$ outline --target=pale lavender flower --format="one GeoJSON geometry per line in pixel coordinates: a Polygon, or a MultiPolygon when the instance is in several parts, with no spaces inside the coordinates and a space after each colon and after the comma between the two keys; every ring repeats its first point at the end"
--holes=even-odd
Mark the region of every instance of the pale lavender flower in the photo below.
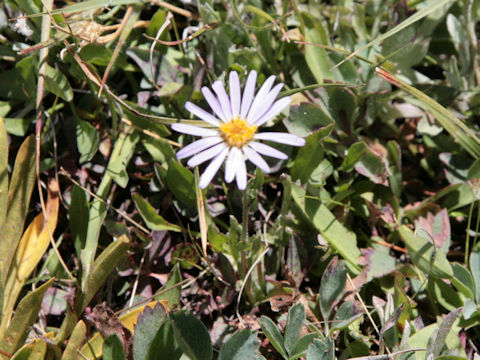
{"type": "Polygon", "coordinates": [[[189,102],[184,105],[187,110],[202,120],[215,127],[217,129],[208,129],[186,124],[178,123],[172,125],[172,129],[178,132],[203,137],[186,146],[177,152],[177,158],[182,159],[192,156],[187,164],[192,167],[197,166],[208,160],[212,160],[201,176],[199,186],[204,189],[211,181],[221,166],[225,161],[225,180],[228,184],[235,179],[239,190],[245,190],[247,183],[247,173],[245,159],[247,159],[266,173],[270,172],[270,167],[260,155],[264,155],[282,160],[287,159],[287,155],[259,141],[264,140],[295,146],[302,146],[306,144],[304,139],[288,133],[278,132],[269,132],[257,133],[258,127],[279,114],[291,103],[291,97],[284,97],[276,101],[275,100],[284,84],[278,84],[272,88],[275,79],[272,75],[266,80],[255,96],[255,88],[257,75],[255,71],[250,71],[242,96],[238,74],[233,70],[229,75],[230,90],[228,95],[221,81],[215,81],[212,86],[214,93],[207,87],[202,88],[203,95],[216,116],[189,102]]]}

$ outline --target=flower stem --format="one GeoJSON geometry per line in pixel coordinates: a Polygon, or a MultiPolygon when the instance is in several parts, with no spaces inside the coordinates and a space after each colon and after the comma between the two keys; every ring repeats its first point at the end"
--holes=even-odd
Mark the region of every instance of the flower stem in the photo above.
{"type": "MultiPolygon", "coordinates": [[[[243,250],[241,250],[241,275],[243,279],[245,279],[248,271],[247,257],[247,253],[245,249],[245,246],[248,240],[248,187],[242,191],[242,225],[241,242],[243,246],[243,250]]],[[[249,301],[252,305],[256,302],[252,292],[250,278],[247,278],[245,285],[245,291],[247,295],[249,301]]]]}

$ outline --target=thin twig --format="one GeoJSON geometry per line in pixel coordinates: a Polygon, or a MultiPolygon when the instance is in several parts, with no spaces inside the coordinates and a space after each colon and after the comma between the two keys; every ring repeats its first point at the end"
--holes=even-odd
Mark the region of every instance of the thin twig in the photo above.
{"type": "Polygon", "coordinates": [[[423,351],[427,351],[427,349],[425,348],[416,348],[414,349],[410,349],[398,351],[387,355],[381,355],[367,356],[350,358],[347,360],[384,360],[391,359],[396,356],[406,353],[410,352],[423,351]]]}
{"type": "Polygon", "coordinates": [[[113,210],[122,217],[136,227],[148,235],[152,232],[140,224],[134,220],[122,211],[117,209],[108,203],[103,199],[86,188],[77,181],[73,179],[71,175],[61,166],[59,173],[60,174],[66,177],[74,184],[79,187],[93,197],[104,204],[108,208],[113,210]]]}
{"type": "Polygon", "coordinates": [[[163,33],[166,28],[171,24],[171,20],[174,16],[169,11],[164,22],[158,31],[150,47],[149,56],[149,62],[151,73],[151,81],[155,88],[157,88],[156,80],[155,71],[153,64],[153,55],[155,46],[160,37],[163,33]]]}
{"type": "Polygon", "coordinates": [[[189,11],[176,6],[171,4],[164,1],[154,0],[150,0],[150,3],[163,7],[173,12],[183,16],[187,18],[195,19],[199,19],[197,15],[189,11]]]}
{"type": "Polygon", "coordinates": [[[138,267],[137,273],[134,284],[133,285],[132,291],[129,303],[129,307],[131,307],[135,298],[135,295],[138,287],[139,279],[140,281],[141,270],[143,266],[145,260],[146,252],[147,254],[146,250],[144,250],[140,263],[138,267]]]}

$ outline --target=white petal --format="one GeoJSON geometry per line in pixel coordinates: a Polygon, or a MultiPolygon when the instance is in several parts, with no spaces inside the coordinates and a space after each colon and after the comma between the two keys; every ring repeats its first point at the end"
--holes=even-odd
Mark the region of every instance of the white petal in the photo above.
{"type": "Polygon", "coordinates": [[[263,105],[265,98],[269,93],[275,79],[276,78],[272,75],[264,82],[257,94],[248,113],[247,118],[247,122],[251,123],[258,118],[259,115],[263,114],[266,110],[263,105]]]}
{"type": "Polygon", "coordinates": [[[244,153],[248,159],[250,161],[259,168],[266,173],[270,173],[270,168],[263,158],[254,150],[247,146],[244,146],[242,149],[244,153]]]}
{"type": "Polygon", "coordinates": [[[264,155],[284,160],[288,158],[289,157],[285,154],[267,145],[261,143],[255,142],[250,142],[249,145],[252,149],[261,154],[264,155]]]}
{"type": "Polygon", "coordinates": [[[232,115],[230,103],[229,99],[224,87],[223,83],[220,81],[215,81],[212,85],[212,87],[216,94],[220,103],[223,113],[227,119],[228,122],[232,117],[232,115]]]}
{"type": "Polygon", "coordinates": [[[259,133],[254,136],[255,139],[272,141],[275,142],[295,146],[304,146],[306,142],[303,138],[288,133],[276,132],[262,132],[264,133],[259,133]]]}
{"type": "Polygon", "coordinates": [[[224,150],[227,146],[223,143],[214,146],[196,155],[190,159],[187,163],[188,166],[194,167],[214,157],[224,150]]]}
{"type": "Polygon", "coordinates": [[[190,102],[186,102],[185,104],[185,108],[191,113],[208,123],[215,126],[217,126],[221,123],[216,118],[201,108],[190,102]]]}
{"type": "Polygon", "coordinates": [[[178,151],[176,155],[178,159],[183,159],[189,157],[206,149],[221,142],[223,138],[215,136],[203,138],[192,143],[184,147],[178,151]]]}
{"type": "Polygon", "coordinates": [[[216,115],[225,122],[229,120],[224,114],[220,104],[218,100],[208,87],[202,87],[202,89],[201,90],[207,102],[216,115]]]}
{"type": "Polygon", "coordinates": [[[176,123],[171,125],[171,127],[174,131],[191,135],[198,136],[215,136],[219,135],[217,130],[208,129],[195,126],[186,124],[178,123],[176,123]]]}
{"type": "Polygon", "coordinates": [[[228,148],[225,148],[221,153],[217,155],[215,159],[209,164],[202,175],[201,175],[199,183],[200,188],[205,188],[210,182],[222,164],[228,152],[228,148]]]}
{"type": "Polygon", "coordinates": [[[232,147],[229,152],[229,153],[228,157],[226,161],[225,176],[225,181],[228,183],[232,182],[235,177],[236,171],[236,159],[238,155],[239,150],[235,147],[232,147]]]}
{"type": "Polygon", "coordinates": [[[239,190],[243,190],[246,188],[247,184],[247,176],[245,160],[244,161],[243,157],[241,153],[240,156],[236,157],[236,165],[235,163],[236,169],[236,180],[237,186],[239,190]]]}
{"type": "Polygon", "coordinates": [[[265,113],[253,123],[257,126],[260,126],[264,124],[264,123],[278,115],[281,112],[289,105],[291,101],[291,97],[285,97],[275,102],[266,113],[265,113]]]}
{"type": "Polygon", "coordinates": [[[279,93],[284,84],[280,83],[275,86],[266,96],[263,100],[261,106],[254,116],[250,119],[251,123],[256,123],[256,121],[269,111],[271,107],[279,93]]]}
{"type": "Polygon", "coordinates": [[[240,84],[238,75],[236,71],[231,71],[229,77],[230,97],[230,101],[232,114],[234,117],[239,115],[240,113],[241,92],[240,88],[240,84]]]}
{"type": "Polygon", "coordinates": [[[249,74],[246,83],[243,94],[241,105],[241,110],[240,114],[241,118],[245,118],[250,108],[255,92],[256,79],[257,75],[256,71],[252,70],[249,74]]]}

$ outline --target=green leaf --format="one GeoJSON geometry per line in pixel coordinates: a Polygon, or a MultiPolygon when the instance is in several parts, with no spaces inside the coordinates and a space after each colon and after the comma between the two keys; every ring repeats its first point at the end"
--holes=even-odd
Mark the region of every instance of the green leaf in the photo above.
{"type": "Polygon", "coordinates": [[[306,359],[309,360],[334,360],[335,351],[334,350],[334,342],[329,338],[324,339],[326,340],[314,339],[310,345],[307,350],[307,354],[306,359]]]}
{"type": "Polygon", "coordinates": [[[311,333],[301,337],[297,342],[296,346],[294,350],[290,355],[290,359],[296,359],[305,356],[308,347],[312,342],[315,337],[319,336],[315,333],[311,333]]]}
{"type": "MultiPolygon", "coordinates": [[[[467,151],[476,159],[480,158],[480,140],[476,135],[474,131],[449,111],[433,99],[421,91],[405,83],[395,76],[382,69],[378,68],[376,70],[377,74],[384,78],[393,85],[407,92],[418,99],[425,108],[427,110],[432,113],[432,114],[440,125],[467,151]]],[[[449,0],[437,1],[435,0],[435,4],[430,7],[434,9],[438,4],[447,2],[449,0]]],[[[421,11],[410,17],[412,18],[421,12],[421,11]]],[[[427,7],[422,8],[422,11],[429,8],[427,7]]]]}
{"type": "Polygon", "coordinates": [[[450,284],[446,284],[443,280],[436,278],[431,277],[428,283],[428,288],[430,292],[434,297],[439,304],[449,311],[452,311],[457,308],[463,305],[463,301],[455,290],[450,284]]]}
{"type": "Polygon", "coordinates": [[[336,331],[342,330],[348,327],[352,323],[359,318],[363,316],[362,312],[357,310],[353,301],[346,301],[342,303],[335,314],[330,331],[330,335],[331,334],[336,331]]]}
{"type": "Polygon", "coordinates": [[[269,317],[263,316],[259,319],[259,323],[265,336],[267,337],[272,345],[285,359],[288,358],[284,344],[284,341],[281,334],[279,330],[273,321],[269,317]]]}
{"type": "Polygon", "coordinates": [[[462,308],[457,308],[444,317],[436,332],[432,336],[431,341],[427,349],[426,358],[429,358],[431,354],[433,359],[436,359],[440,355],[441,351],[445,345],[446,340],[449,333],[450,332],[455,321],[462,310],[462,308]]]}
{"type": "Polygon", "coordinates": [[[69,210],[69,224],[73,241],[77,254],[80,255],[80,251],[84,248],[86,239],[88,223],[89,211],[87,197],[85,191],[81,188],[76,185],[74,185],[71,192],[71,198],[69,210]]]}
{"type": "Polygon", "coordinates": [[[333,129],[335,123],[321,108],[313,104],[304,102],[299,105],[292,106],[288,118],[284,119],[284,124],[290,133],[303,137],[309,136],[317,132],[321,133],[320,137],[322,138],[328,136],[333,129]]]}
{"type": "Polygon", "coordinates": [[[104,339],[103,345],[103,355],[102,360],[126,360],[123,344],[117,334],[113,334],[104,339]]]}
{"type": "Polygon", "coordinates": [[[411,16],[410,16],[390,30],[383,34],[377,37],[365,45],[360,47],[347,57],[344,61],[345,61],[356,55],[364,50],[377,45],[381,43],[386,39],[395,34],[423,18],[426,17],[437,10],[449,3],[452,0],[432,0],[427,3],[421,9],[411,16]]]}
{"type": "Polygon", "coordinates": [[[373,183],[388,186],[388,178],[390,173],[387,161],[385,157],[371,149],[367,147],[360,159],[356,162],[355,166],[355,170],[362,175],[363,175],[370,179],[373,183]]]}
{"type": "MultiPolygon", "coordinates": [[[[326,50],[321,47],[306,45],[305,48],[305,60],[310,70],[318,83],[322,83],[326,79],[334,80],[335,78],[334,74],[330,71],[331,65],[326,50]]],[[[301,13],[304,23],[303,32],[304,30],[305,41],[311,43],[315,44],[328,45],[328,35],[322,23],[314,18],[311,14],[307,13],[301,13]]]]}
{"type": "Polygon", "coordinates": [[[108,164],[107,172],[117,184],[123,188],[127,186],[129,178],[126,169],[128,163],[133,155],[135,148],[136,144],[139,140],[139,136],[137,131],[132,131],[132,129],[128,135],[119,137],[116,143],[108,164]],[[117,142],[119,142],[119,146],[117,146],[117,142]]]}
{"type": "MultiPolygon", "coordinates": [[[[107,6],[111,6],[113,7],[119,5],[140,4],[144,3],[140,0],[87,0],[82,2],[56,9],[52,10],[50,13],[54,15],[55,14],[72,13],[88,11],[103,8],[107,6]]],[[[31,17],[41,16],[47,14],[45,11],[40,13],[34,14],[31,17]]]]}
{"type": "Polygon", "coordinates": [[[168,186],[176,198],[184,205],[192,209],[196,208],[196,199],[194,183],[194,175],[188,170],[177,162],[176,160],[172,159],[169,163],[169,165],[166,177],[166,181],[168,186]]]}
{"type": "Polygon", "coordinates": [[[28,209],[35,180],[35,138],[31,134],[22,144],[17,154],[13,173],[10,180],[10,184],[7,199],[7,212],[5,221],[1,229],[2,237],[2,241],[0,241],[0,263],[3,267],[1,272],[4,277],[7,276],[11,261],[19,241],[24,229],[24,224],[28,209]]]}
{"type": "Polygon", "coordinates": [[[361,141],[363,142],[357,142],[351,145],[348,151],[347,155],[344,159],[341,167],[345,171],[351,171],[354,167],[357,162],[365,152],[367,147],[366,146],[365,142],[361,141]]]}
{"type": "Polygon", "coordinates": [[[85,246],[82,250],[80,258],[82,265],[82,290],[85,291],[86,281],[90,274],[97,249],[100,232],[106,216],[107,210],[105,201],[111,189],[113,178],[120,186],[128,184],[128,176],[125,169],[133,153],[134,147],[139,138],[137,131],[129,132],[121,132],[115,143],[109,162],[107,166],[107,170],[97,190],[96,197],[92,202],[89,210],[88,225],[85,246]]]}
{"type": "Polygon", "coordinates": [[[453,285],[466,297],[471,300],[475,300],[475,284],[474,279],[472,275],[468,269],[459,263],[453,262],[452,264],[453,276],[451,279],[453,285]]]}
{"type": "Polygon", "coordinates": [[[322,315],[325,321],[328,321],[330,316],[331,310],[336,304],[343,294],[346,284],[347,272],[344,261],[338,261],[338,257],[334,257],[326,268],[322,278],[319,293],[319,304],[322,315]]]}
{"type": "Polygon", "coordinates": [[[390,254],[390,249],[386,247],[381,245],[373,244],[371,248],[363,249],[364,262],[362,262],[367,270],[367,282],[368,282],[375,278],[379,278],[384,276],[394,271],[396,267],[396,261],[395,257],[390,254]]]}
{"type": "Polygon", "coordinates": [[[299,151],[291,171],[291,175],[293,180],[299,179],[302,184],[306,182],[310,176],[321,163],[324,155],[323,147],[321,140],[330,133],[333,128],[333,124],[320,130],[309,136],[306,140],[306,144],[299,151]]]}
{"type": "Polygon", "coordinates": [[[0,347],[4,352],[12,354],[24,344],[32,325],[36,322],[42,303],[42,299],[48,288],[52,285],[54,278],[52,278],[41,286],[30,292],[22,298],[16,308],[15,313],[10,323],[4,336],[0,341],[0,347]]]}
{"type": "Polygon", "coordinates": [[[180,301],[181,291],[181,287],[179,284],[182,280],[182,276],[179,269],[179,264],[175,264],[170,273],[166,283],[162,288],[158,290],[154,296],[154,300],[166,300],[168,304],[168,307],[170,310],[174,308],[178,305],[180,301]]]}
{"type": "Polygon", "coordinates": [[[180,232],[181,228],[177,225],[172,224],[167,221],[160,215],[157,212],[147,201],[137,194],[133,194],[132,197],[135,203],[135,205],[147,226],[150,230],[163,231],[173,231],[180,232]]]}
{"type": "Polygon", "coordinates": [[[400,235],[405,243],[414,264],[425,273],[442,278],[451,278],[453,271],[450,264],[447,259],[445,254],[441,250],[437,248],[430,242],[422,237],[416,235],[404,225],[399,228],[400,235]]]}
{"type": "Polygon", "coordinates": [[[118,263],[125,259],[130,243],[129,239],[124,235],[108,245],[97,258],[94,263],[91,272],[86,280],[85,290],[81,295],[77,302],[77,314],[81,314],[85,308],[113,270],[114,270],[118,263]]]}
{"type": "Polygon", "coordinates": [[[260,345],[260,341],[258,340],[258,336],[256,332],[247,329],[243,329],[235,333],[227,342],[223,344],[219,351],[218,360],[247,360],[254,359],[258,352],[260,345]]]}
{"type": "Polygon", "coordinates": [[[91,124],[85,121],[78,119],[77,120],[76,137],[78,150],[81,155],[79,162],[83,163],[91,160],[96,153],[98,149],[100,141],[98,132],[91,124]]]}
{"type": "Polygon", "coordinates": [[[77,351],[80,349],[83,344],[86,337],[86,332],[87,330],[84,321],[80,320],[75,326],[64,351],[61,360],[76,360],[78,355],[77,351]]]}
{"type": "Polygon", "coordinates": [[[293,355],[295,349],[296,349],[298,341],[303,324],[305,320],[305,309],[302,303],[297,303],[289,309],[288,313],[287,322],[285,329],[284,338],[284,345],[287,352],[290,356],[293,355]]]}
{"type": "Polygon", "coordinates": [[[209,334],[206,328],[201,321],[197,319],[186,311],[182,310],[175,313],[169,313],[169,317],[173,325],[176,339],[180,347],[191,360],[212,360],[213,351],[209,334]]]}
{"type": "Polygon", "coordinates": [[[57,96],[68,102],[72,101],[73,97],[73,91],[67,78],[63,73],[56,69],[46,64],[45,79],[45,88],[52,93],[57,96]]]}
{"type": "Polygon", "coordinates": [[[158,358],[158,354],[162,351],[156,338],[163,324],[167,318],[167,314],[161,303],[158,303],[153,309],[147,305],[143,312],[139,314],[135,327],[133,343],[133,356],[134,360],[153,360],[158,358]]]}
{"type": "Polygon", "coordinates": [[[25,136],[29,128],[33,121],[34,120],[30,117],[25,117],[27,118],[3,118],[7,132],[12,135],[23,137],[25,136]]]}
{"type": "Polygon", "coordinates": [[[354,234],[350,232],[341,224],[321,201],[307,196],[304,190],[293,183],[292,190],[292,196],[298,209],[301,213],[315,228],[324,237],[331,247],[335,249],[340,255],[348,261],[350,268],[356,272],[360,271],[358,264],[358,258],[361,254],[356,244],[356,238],[354,234]]]}
{"type": "Polygon", "coordinates": [[[0,118],[0,229],[2,228],[6,218],[8,204],[7,200],[8,190],[8,138],[4,123],[2,118],[0,118]]]}
{"type": "Polygon", "coordinates": [[[359,173],[367,177],[376,184],[388,185],[388,177],[390,174],[387,159],[370,148],[363,142],[357,142],[350,146],[348,153],[343,162],[342,167],[344,171],[350,171],[353,167],[359,173]]]}
{"type": "Polygon", "coordinates": [[[472,250],[470,257],[470,271],[474,279],[475,285],[475,298],[477,303],[480,303],[480,244],[476,244],[478,245],[472,250]]]}
{"type": "Polygon", "coordinates": [[[162,163],[168,163],[170,159],[175,159],[175,153],[171,145],[166,139],[162,138],[157,139],[150,136],[146,136],[142,139],[142,143],[155,161],[162,163]]]}

